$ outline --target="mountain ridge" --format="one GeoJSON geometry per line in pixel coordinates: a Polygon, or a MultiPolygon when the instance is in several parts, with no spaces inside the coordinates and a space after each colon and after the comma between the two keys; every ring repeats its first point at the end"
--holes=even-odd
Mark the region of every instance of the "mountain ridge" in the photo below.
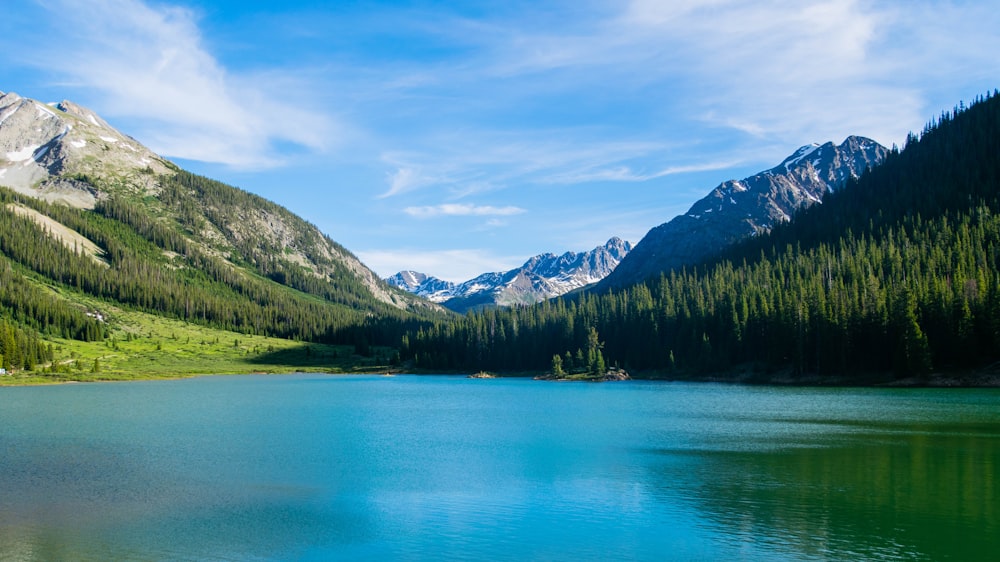
{"type": "Polygon", "coordinates": [[[539,254],[528,259],[520,267],[501,272],[489,272],[460,283],[448,282],[417,271],[402,271],[386,279],[389,284],[419,295],[459,312],[486,306],[509,306],[517,304],[533,304],[598,282],[609,274],[632,249],[631,243],[614,236],[604,244],[589,251],[539,254]]]}
{"type": "MultiPolygon", "coordinates": [[[[1000,171],[1000,93],[996,89],[967,108],[959,106],[927,125],[919,137],[911,133],[903,149],[893,148],[878,165],[829,194],[821,205],[812,205],[760,236],[747,238],[694,267],[677,270],[622,289],[595,291],[530,307],[492,310],[469,314],[441,329],[424,331],[409,340],[402,356],[416,358],[429,368],[520,372],[549,370],[555,376],[567,373],[601,377],[605,365],[617,363],[632,373],[653,378],[804,385],[997,386],[1000,347],[1000,171]]],[[[808,148],[787,161],[791,165],[810,153],[808,148]]]]}
{"type": "Polygon", "coordinates": [[[744,238],[768,231],[776,224],[788,221],[798,210],[820,202],[826,194],[835,190],[850,178],[857,178],[868,168],[882,162],[888,150],[869,138],[849,135],[839,146],[831,142],[802,146],[776,166],[739,180],[726,180],[692,205],[688,211],[650,230],[613,272],[598,284],[598,288],[624,287],[678,267],[694,265],[744,238]]]}
{"type": "Polygon", "coordinates": [[[368,292],[374,300],[399,309],[440,310],[437,306],[387,285],[354,255],[311,224],[281,206],[234,187],[186,172],[116,129],[91,110],[67,100],[49,105],[11,93],[0,92],[0,184],[26,196],[90,211],[113,200],[131,202],[130,214],[149,214],[149,220],[179,233],[202,251],[229,261],[234,266],[245,266],[283,285],[296,278],[299,289],[321,283],[328,286],[318,290],[337,300],[338,285],[359,294],[352,302],[367,299],[358,292],[368,292]],[[351,288],[357,282],[363,289],[351,288]]]}

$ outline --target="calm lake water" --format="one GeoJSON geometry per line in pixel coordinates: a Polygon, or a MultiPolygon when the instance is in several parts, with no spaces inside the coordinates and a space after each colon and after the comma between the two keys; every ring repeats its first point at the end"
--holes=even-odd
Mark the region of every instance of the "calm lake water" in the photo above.
{"type": "Polygon", "coordinates": [[[1000,547],[1000,390],[814,389],[641,382],[595,384],[405,376],[390,377],[295,375],[211,377],[169,381],[0,388],[0,560],[326,560],[330,559],[661,560],[996,560],[1000,547]]]}

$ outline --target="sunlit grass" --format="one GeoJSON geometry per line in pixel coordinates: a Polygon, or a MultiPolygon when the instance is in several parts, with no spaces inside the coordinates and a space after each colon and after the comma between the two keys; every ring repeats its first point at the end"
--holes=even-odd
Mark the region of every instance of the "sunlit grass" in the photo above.
{"type": "Polygon", "coordinates": [[[55,358],[52,364],[40,365],[32,372],[17,372],[12,375],[0,377],[0,385],[40,384],[73,381],[98,381],[167,378],[213,374],[316,372],[344,373],[363,372],[384,372],[391,369],[389,362],[393,350],[386,348],[372,348],[370,357],[356,356],[354,346],[312,344],[262,336],[255,336],[214,329],[138,312],[112,309],[108,322],[112,329],[111,336],[104,341],[90,343],[51,337],[45,340],[53,346],[55,358]]]}

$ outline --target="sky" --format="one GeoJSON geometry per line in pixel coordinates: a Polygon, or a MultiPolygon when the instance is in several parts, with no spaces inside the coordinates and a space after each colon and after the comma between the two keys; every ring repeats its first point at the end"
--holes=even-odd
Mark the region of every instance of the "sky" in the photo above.
{"type": "Polygon", "coordinates": [[[720,183],[773,167],[801,146],[863,135],[891,147],[941,113],[1000,86],[1000,0],[801,0],[343,1],[21,0],[5,3],[0,24],[0,90],[50,103],[67,99],[94,110],[115,127],[187,169],[261,195],[304,217],[384,277],[408,268],[456,282],[518,266],[534,254],[590,250],[615,236],[637,243],[648,230],[680,214],[720,183]]]}

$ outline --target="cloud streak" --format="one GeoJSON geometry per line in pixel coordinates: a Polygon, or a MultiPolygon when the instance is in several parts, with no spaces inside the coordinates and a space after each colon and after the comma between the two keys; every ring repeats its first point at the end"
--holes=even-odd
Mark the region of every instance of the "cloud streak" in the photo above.
{"type": "Polygon", "coordinates": [[[135,123],[130,132],[156,151],[167,156],[229,165],[240,168],[265,168],[282,164],[283,158],[275,146],[286,143],[307,151],[326,150],[335,131],[334,120],[320,112],[307,110],[286,87],[295,80],[290,73],[264,70],[235,73],[223,67],[207,49],[194,12],[177,7],[148,5],[136,0],[96,0],[84,3],[67,0],[55,0],[44,3],[61,28],[38,58],[40,64],[62,76],[75,88],[100,93],[100,102],[94,109],[109,117],[129,120],[135,123]],[[281,92],[270,89],[268,84],[281,84],[281,92]],[[270,74],[268,81],[260,80],[260,73],[270,74]]]}
{"type": "Polygon", "coordinates": [[[480,206],[469,204],[443,204],[434,206],[421,206],[407,207],[404,212],[413,217],[425,219],[446,216],[510,216],[520,214],[527,211],[523,208],[512,206],[497,207],[495,206],[480,206]]]}
{"type": "Polygon", "coordinates": [[[387,190],[378,197],[386,198],[422,190],[442,191],[448,197],[456,199],[512,187],[563,184],[594,181],[612,181],[635,182],[690,171],[702,171],[727,166],[722,163],[687,166],[669,166],[652,173],[633,172],[629,162],[644,157],[665,160],[671,147],[661,142],[637,141],[608,142],[581,140],[571,143],[561,140],[581,133],[567,130],[524,132],[518,135],[508,132],[484,131],[477,134],[465,133],[460,138],[444,135],[425,145],[436,149],[383,155],[382,160],[396,168],[386,175],[387,190]]]}
{"type": "Polygon", "coordinates": [[[587,170],[552,176],[545,179],[546,183],[565,184],[575,184],[600,181],[621,182],[643,182],[659,178],[680,174],[720,170],[731,168],[740,164],[740,160],[728,160],[716,162],[710,162],[699,164],[670,166],[654,172],[646,173],[638,172],[626,166],[593,170],[587,170]]]}

